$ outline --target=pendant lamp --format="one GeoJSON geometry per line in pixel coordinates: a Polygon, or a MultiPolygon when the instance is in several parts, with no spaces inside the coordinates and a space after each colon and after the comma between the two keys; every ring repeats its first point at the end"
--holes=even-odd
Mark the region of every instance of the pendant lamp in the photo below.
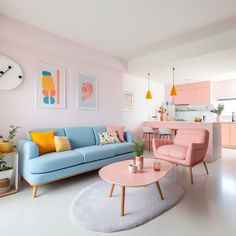
{"type": "Polygon", "coordinates": [[[170,96],[177,96],[177,92],[174,82],[174,74],[175,68],[173,68],[173,84],[170,94],[170,96]]]}
{"type": "Polygon", "coordinates": [[[150,89],[150,73],[148,73],[148,89],[146,95],[146,99],[152,99],[152,95],[150,89]]]}

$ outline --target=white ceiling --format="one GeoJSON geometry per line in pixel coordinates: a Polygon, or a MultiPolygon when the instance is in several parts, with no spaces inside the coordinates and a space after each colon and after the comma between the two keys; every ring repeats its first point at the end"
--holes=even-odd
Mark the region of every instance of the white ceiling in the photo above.
{"type": "Polygon", "coordinates": [[[61,36],[74,41],[88,46],[117,57],[125,59],[133,59],[144,55],[180,45],[192,41],[204,38],[208,36],[232,29],[236,26],[236,0],[19,0],[0,0],[0,11],[2,14],[61,36]]]}
{"type": "Polygon", "coordinates": [[[175,80],[176,84],[196,82],[203,81],[207,81],[209,80],[214,81],[232,79],[236,79],[236,48],[232,48],[234,49],[230,49],[214,53],[212,53],[184,60],[181,60],[174,63],[167,63],[163,65],[157,67],[151,71],[151,79],[159,82],[163,84],[172,84],[172,68],[174,64],[175,70],[175,80]]]}

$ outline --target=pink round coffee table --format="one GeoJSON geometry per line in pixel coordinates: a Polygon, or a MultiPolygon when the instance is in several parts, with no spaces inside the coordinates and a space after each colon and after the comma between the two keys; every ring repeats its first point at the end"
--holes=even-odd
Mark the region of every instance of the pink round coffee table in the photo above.
{"type": "Polygon", "coordinates": [[[132,173],[128,171],[128,165],[130,164],[130,160],[123,161],[111,164],[104,167],[100,169],[99,174],[101,178],[112,184],[109,194],[109,197],[112,197],[112,195],[115,185],[121,186],[121,216],[124,216],[125,198],[125,187],[140,187],[147,186],[151,184],[155,183],[158,191],[162,200],[164,200],[164,198],[160,187],[159,180],[165,176],[172,167],[173,166],[170,162],[161,161],[161,171],[155,171],[153,167],[154,159],[144,159],[144,167],[142,171],[136,173],[132,173]]]}

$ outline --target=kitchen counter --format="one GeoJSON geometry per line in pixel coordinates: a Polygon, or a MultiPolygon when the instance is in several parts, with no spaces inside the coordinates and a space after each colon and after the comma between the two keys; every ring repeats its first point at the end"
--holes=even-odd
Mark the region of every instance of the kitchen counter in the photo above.
{"type": "Polygon", "coordinates": [[[182,129],[205,129],[209,131],[209,140],[208,149],[206,155],[206,161],[211,162],[212,162],[222,157],[222,141],[221,124],[226,122],[197,122],[177,121],[162,121],[164,122],[156,121],[144,121],[142,126],[156,128],[156,129],[161,128],[182,129]]]}

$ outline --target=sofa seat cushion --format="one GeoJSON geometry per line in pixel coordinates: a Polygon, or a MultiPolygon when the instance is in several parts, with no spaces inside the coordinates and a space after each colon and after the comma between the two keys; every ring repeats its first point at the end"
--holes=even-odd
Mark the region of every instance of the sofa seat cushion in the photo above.
{"type": "Polygon", "coordinates": [[[31,159],[29,162],[29,169],[30,173],[35,174],[50,172],[73,166],[84,163],[84,158],[82,154],[74,151],[65,151],[63,152],[57,152],[45,154],[36,158],[31,159]]]}
{"type": "Polygon", "coordinates": [[[132,152],[131,145],[132,147],[132,143],[123,142],[125,143],[109,144],[108,145],[108,146],[114,149],[115,153],[115,155],[119,155],[132,152]]]}
{"type": "Polygon", "coordinates": [[[91,146],[80,148],[74,149],[74,151],[79,153],[84,156],[84,161],[85,163],[94,161],[103,159],[108,158],[115,156],[115,152],[113,148],[109,147],[109,145],[93,145],[95,146],[91,146]]]}
{"type": "Polygon", "coordinates": [[[157,149],[157,153],[161,155],[170,157],[182,160],[186,159],[186,156],[188,147],[183,145],[171,144],[173,145],[164,145],[160,147],[157,149]]]}

